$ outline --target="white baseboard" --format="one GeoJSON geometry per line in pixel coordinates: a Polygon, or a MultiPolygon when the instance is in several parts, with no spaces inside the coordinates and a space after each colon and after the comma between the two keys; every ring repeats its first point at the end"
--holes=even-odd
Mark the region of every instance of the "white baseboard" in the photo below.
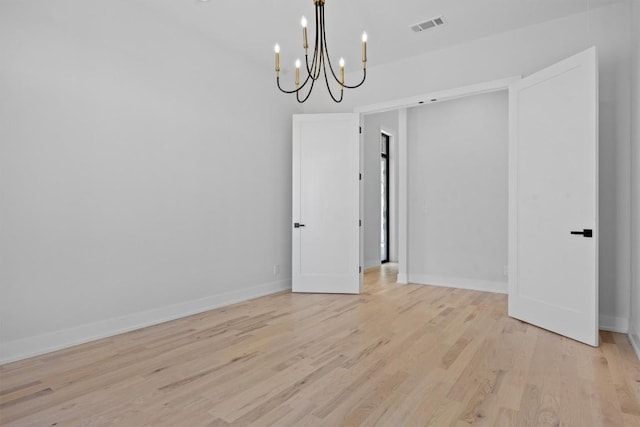
{"type": "Polygon", "coordinates": [[[599,327],[601,330],[619,333],[625,333],[625,334],[629,332],[629,324],[628,319],[600,314],[599,317],[599,327]]]}
{"type": "Polygon", "coordinates": [[[379,259],[368,259],[370,260],[365,260],[364,263],[363,270],[372,269],[370,268],[378,267],[382,264],[381,263],[379,259]]]}
{"type": "Polygon", "coordinates": [[[400,284],[407,284],[409,283],[407,275],[402,273],[398,273],[397,278],[397,283],[400,284]]]}
{"type": "MultiPolygon", "coordinates": [[[[428,285],[443,287],[455,288],[496,293],[508,294],[508,282],[499,282],[448,277],[429,275],[419,275],[411,274],[409,277],[409,283],[423,284],[428,285]]],[[[628,319],[623,318],[599,314],[599,328],[602,330],[619,333],[628,333],[629,329],[628,319]]],[[[400,277],[397,282],[401,283],[400,277]]]]}
{"type": "Polygon", "coordinates": [[[421,284],[444,287],[496,293],[507,294],[508,286],[507,282],[473,279],[431,275],[421,274],[409,274],[409,283],[421,284]]]}
{"type": "Polygon", "coordinates": [[[629,333],[629,337],[632,345],[639,359],[640,359],[640,336],[637,335],[633,333],[629,333]]]}
{"type": "Polygon", "coordinates": [[[259,285],[245,289],[213,295],[204,298],[119,317],[32,337],[1,343],[0,348],[0,364],[16,361],[85,343],[173,320],[255,298],[291,289],[291,279],[259,285]]]}

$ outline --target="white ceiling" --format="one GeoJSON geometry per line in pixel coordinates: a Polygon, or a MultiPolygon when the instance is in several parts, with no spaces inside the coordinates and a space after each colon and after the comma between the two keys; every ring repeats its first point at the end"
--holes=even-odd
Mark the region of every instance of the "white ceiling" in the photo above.
{"type": "MultiPolygon", "coordinates": [[[[369,67],[401,59],[475,39],[586,11],[623,0],[364,0],[326,0],[325,10],[328,42],[332,58],[335,62],[343,55],[347,62],[347,70],[360,67],[360,37],[363,30],[367,31],[369,38],[368,51],[369,67]],[[446,25],[419,33],[412,32],[408,26],[441,15],[445,18],[446,25]]],[[[229,48],[266,67],[272,67],[274,59],[273,46],[277,42],[282,46],[282,67],[292,66],[296,58],[303,55],[300,19],[304,14],[310,22],[310,40],[313,36],[314,5],[312,0],[166,0],[140,0],[148,7],[165,14],[172,20],[176,20],[210,38],[212,42],[229,48]]]]}

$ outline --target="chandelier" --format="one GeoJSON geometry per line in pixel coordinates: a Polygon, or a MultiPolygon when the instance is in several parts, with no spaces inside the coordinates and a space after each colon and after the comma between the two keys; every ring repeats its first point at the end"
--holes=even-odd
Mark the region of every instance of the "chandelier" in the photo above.
{"type": "Polygon", "coordinates": [[[367,46],[367,33],[362,33],[362,53],[363,75],[362,80],[356,85],[345,85],[345,61],[341,57],[339,63],[339,78],[335,72],[329,56],[326,38],[324,8],[325,0],[313,0],[315,7],[315,17],[316,25],[314,49],[311,61],[309,63],[307,22],[306,18],[302,16],[301,23],[303,30],[303,46],[305,53],[305,59],[304,64],[306,75],[302,83],[300,76],[301,60],[297,59],[295,63],[296,70],[295,89],[291,90],[284,90],[280,84],[280,46],[275,44],[275,69],[277,77],[277,85],[280,91],[289,94],[295,93],[298,103],[304,103],[309,97],[315,84],[323,75],[326,86],[332,99],[337,103],[342,101],[345,89],[354,89],[360,87],[364,82],[366,78],[367,46]],[[339,95],[336,94],[339,89],[339,95]]]}

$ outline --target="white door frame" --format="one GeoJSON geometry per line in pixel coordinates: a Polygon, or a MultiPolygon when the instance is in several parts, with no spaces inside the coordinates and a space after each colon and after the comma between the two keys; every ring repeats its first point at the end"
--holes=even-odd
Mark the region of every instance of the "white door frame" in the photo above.
{"type": "MultiPolygon", "coordinates": [[[[523,76],[513,76],[507,78],[466,86],[418,95],[385,102],[355,107],[353,111],[361,116],[360,122],[363,123],[362,116],[368,114],[399,110],[399,121],[397,141],[398,170],[398,193],[397,197],[398,221],[397,237],[398,247],[398,274],[397,283],[407,284],[409,276],[408,261],[408,167],[407,108],[448,100],[498,91],[507,90],[511,84],[521,79],[523,76]]],[[[362,237],[361,239],[361,253],[362,251],[362,237]]]]}

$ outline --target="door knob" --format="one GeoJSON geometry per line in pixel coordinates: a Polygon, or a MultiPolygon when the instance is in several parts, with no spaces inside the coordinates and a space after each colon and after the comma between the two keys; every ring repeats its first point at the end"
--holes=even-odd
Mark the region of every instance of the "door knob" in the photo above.
{"type": "Polygon", "coordinates": [[[575,235],[581,235],[584,237],[586,237],[591,238],[593,235],[593,233],[591,229],[583,229],[583,231],[571,231],[570,234],[575,235]]]}
{"type": "Polygon", "coordinates": [[[295,223],[294,224],[294,228],[296,228],[305,227],[305,224],[301,224],[297,222],[295,223]]]}

